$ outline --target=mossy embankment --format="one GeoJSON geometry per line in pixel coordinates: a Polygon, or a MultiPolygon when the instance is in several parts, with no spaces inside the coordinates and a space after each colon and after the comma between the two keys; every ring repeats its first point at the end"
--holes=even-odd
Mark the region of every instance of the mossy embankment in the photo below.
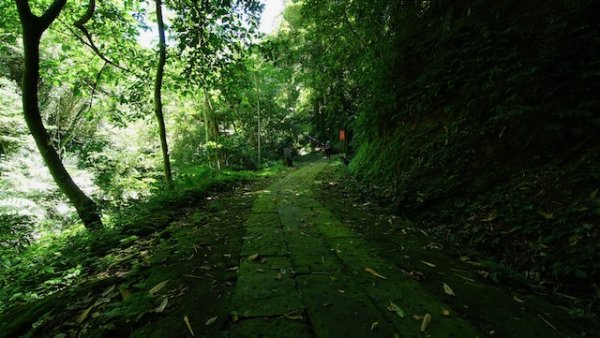
{"type": "Polygon", "coordinates": [[[600,88],[600,28],[593,14],[600,10],[597,2],[541,1],[501,1],[497,2],[475,1],[468,5],[458,2],[440,12],[434,11],[420,18],[419,31],[397,36],[398,54],[390,63],[389,73],[397,87],[387,90],[391,104],[371,107],[356,123],[354,146],[358,148],[349,168],[384,204],[418,222],[419,226],[433,231],[450,242],[472,249],[517,272],[531,283],[560,292],[589,297],[589,304],[597,303],[600,293],[596,282],[600,277],[600,193],[600,121],[598,92],[600,88]]]}

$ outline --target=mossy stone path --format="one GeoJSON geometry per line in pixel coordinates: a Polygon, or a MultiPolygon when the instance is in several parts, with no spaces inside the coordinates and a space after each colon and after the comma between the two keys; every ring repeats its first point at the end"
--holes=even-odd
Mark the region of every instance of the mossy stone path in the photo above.
{"type": "Polygon", "coordinates": [[[238,281],[233,297],[232,311],[235,321],[231,327],[230,336],[235,337],[259,336],[286,337],[422,337],[421,328],[424,320],[411,317],[430,315],[434,320],[424,328],[425,334],[440,337],[472,337],[483,336],[471,323],[457,316],[443,316],[442,312],[454,313],[451,307],[429,293],[416,281],[406,277],[403,271],[374,252],[370,245],[337,219],[326,207],[318,202],[313,189],[316,177],[333,162],[320,161],[293,171],[261,192],[253,207],[253,212],[247,222],[247,234],[244,240],[238,281]],[[399,311],[388,311],[392,303],[398,307],[399,311]]]}

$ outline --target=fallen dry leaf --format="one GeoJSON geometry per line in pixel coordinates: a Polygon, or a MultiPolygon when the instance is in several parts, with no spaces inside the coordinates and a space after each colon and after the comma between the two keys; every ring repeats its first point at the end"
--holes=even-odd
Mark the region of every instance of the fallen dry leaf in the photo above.
{"type": "Polygon", "coordinates": [[[445,293],[452,296],[456,296],[455,295],[452,289],[445,283],[443,283],[443,288],[445,293]]]}
{"type": "Polygon", "coordinates": [[[215,317],[210,318],[205,322],[205,326],[209,326],[215,323],[218,317],[219,316],[215,316],[215,317]]]}
{"type": "Polygon", "coordinates": [[[378,273],[374,270],[366,266],[365,271],[374,276],[383,279],[387,279],[387,278],[378,273]]]}
{"type": "Polygon", "coordinates": [[[301,314],[297,311],[293,311],[293,312],[288,313],[284,315],[286,319],[295,320],[303,321],[303,315],[301,314]]]}
{"type": "Polygon", "coordinates": [[[387,310],[390,312],[395,312],[400,318],[404,318],[405,317],[405,313],[404,312],[400,307],[395,304],[390,300],[390,304],[387,306],[387,310]]]}
{"type": "Polygon", "coordinates": [[[249,261],[252,261],[258,258],[259,254],[257,253],[258,254],[254,254],[247,257],[248,262],[249,261]]]}
{"type": "Polygon", "coordinates": [[[379,324],[380,323],[376,321],[372,323],[370,329],[370,331],[374,331],[377,327],[379,324]]]}
{"type": "Polygon", "coordinates": [[[154,310],[156,313],[160,313],[163,312],[166,307],[168,303],[168,298],[166,297],[164,297],[160,305],[154,310]]]}
{"type": "Polygon", "coordinates": [[[166,280],[156,285],[151,289],[149,291],[150,294],[154,294],[161,290],[169,281],[170,280],[166,280]]]}
{"type": "Polygon", "coordinates": [[[192,336],[195,336],[194,333],[193,329],[192,329],[188,318],[187,315],[184,315],[184,318],[183,318],[186,325],[189,331],[192,336]]]}
{"type": "Polygon", "coordinates": [[[423,317],[420,329],[422,331],[420,332],[425,332],[430,323],[431,323],[432,317],[429,313],[426,313],[423,317]]]}
{"type": "Polygon", "coordinates": [[[93,307],[93,306],[94,305],[90,306],[79,314],[76,318],[76,322],[80,324],[81,323],[88,317],[89,313],[93,307]]]}
{"type": "Polygon", "coordinates": [[[435,264],[425,261],[421,260],[420,262],[430,267],[435,268],[436,266],[435,264]]]}
{"type": "Polygon", "coordinates": [[[541,215],[546,219],[552,219],[554,218],[554,214],[549,212],[545,212],[540,210],[536,210],[537,213],[541,215]]]}
{"type": "Polygon", "coordinates": [[[521,299],[516,296],[513,297],[513,298],[516,302],[520,303],[524,303],[525,301],[521,299]]]}

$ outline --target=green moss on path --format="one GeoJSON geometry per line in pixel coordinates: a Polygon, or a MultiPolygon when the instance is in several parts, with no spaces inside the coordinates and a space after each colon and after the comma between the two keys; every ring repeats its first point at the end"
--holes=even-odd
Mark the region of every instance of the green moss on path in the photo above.
{"type": "Polygon", "coordinates": [[[0,336],[89,337],[189,337],[193,331],[195,336],[218,337],[580,337],[600,336],[597,318],[593,313],[571,319],[573,304],[555,303],[553,299],[511,284],[496,284],[487,277],[493,272],[470,257],[463,256],[421,230],[418,225],[387,213],[373,204],[360,199],[359,191],[344,175],[344,169],[338,162],[321,160],[291,169],[267,187],[265,183],[241,185],[231,191],[207,194],[205,203],[178,210],[180,217],[161,230],[144,237],[131,239],[130,243],[109,253],[114,262],[98,281],[72,287],[38,302],[12,308],[12,313],[20,316],[17,320],[8,313],[0,318],[0,336]],[[431,318],[430,324],[423,325],[424,317],[431,318]]]}

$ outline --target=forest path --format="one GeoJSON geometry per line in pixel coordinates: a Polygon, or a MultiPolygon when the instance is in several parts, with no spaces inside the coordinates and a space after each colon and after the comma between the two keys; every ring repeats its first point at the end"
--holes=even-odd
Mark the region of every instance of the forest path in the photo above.
{"type": "Polygon", "coordinates": [[[228,337],[420,337],[424,335],[435,337],[536,337],[579,336],[580,328],[565,320],[566,312],[537,297],[520,294],[501,286],[480,281],[482,273],[477,263],[449,257],[426,233],[383,213],[372,214],[360,205],[346,203],[334,193],[328,196],[323,194],[323,186],[336,187],[340,182],[322,182],[340,162],[322,160],[293,170],[286,176],[260,192],[246,225],[247,231],[242,245],[240,269],[231,304],[232,322],[228,337]]]}

